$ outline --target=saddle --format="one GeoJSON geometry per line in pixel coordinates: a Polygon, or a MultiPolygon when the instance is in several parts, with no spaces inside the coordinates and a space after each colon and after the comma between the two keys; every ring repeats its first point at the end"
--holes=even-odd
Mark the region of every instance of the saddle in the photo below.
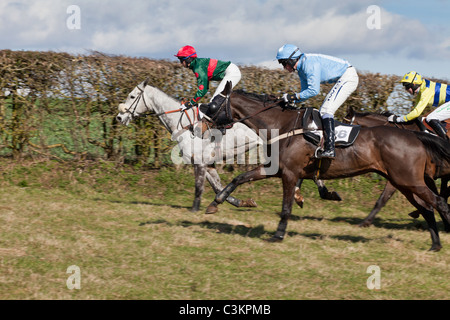
{"type": "MultiPolygon", "coordinates": [[[[321,116],[318,110],[310,107],[305,108],[305,112],[302,121],[303,127],[305,131],[304,134],[305,139],[316,146],[319,146],[323,137],[323,133],[322,122],[321,116]]],[[[353,125],[345,124],[334,119],[335,127],[335,147],[343,148],[348,147],[352,145],[356,139],[360,131],[361,126],[357,125],[353,125]]]]}

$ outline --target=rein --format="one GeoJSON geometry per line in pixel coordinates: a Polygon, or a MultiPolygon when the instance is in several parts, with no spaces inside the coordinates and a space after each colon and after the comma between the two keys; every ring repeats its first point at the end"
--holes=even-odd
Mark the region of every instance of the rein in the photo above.
{"type": "MultiPolygon", "coordinates": [[[[194,124],[195,120],[191,120],[190,115],[189,117],[188,110],[190,109],[185,109],[181,108],[164,112],[158,113],[151,113],[151,110],[148,105],[145,99],[144,92],[145,87],[141,89],[138,85],[137,88],[140,92],[138,97],[134,100],[130,107],[125,112],[130,114],[132,118],[137,118],[134,114],[141,98],[143,100],[146,110],[150,112],[146,115],[149,116],[155,116],[160,117],[160,116],[179,112],[183,112],[182,113],[178,122],[178,125],[180,125],[182,120],[183,116],[187,117],[191,126],[194,124]],[[133,108],[134,105],[134,108],[132,112],[131,109],[133,108]]],[[[197,113],[198,111],[198,106],[197,108],[197,112],[195,110],[194,113],[194,117],[195,119],[197,113]]]]}
{"type": "Polygon", "coordinates": [[[265,106],[265,101],[264,104],[265,107],[263,109],[259,110],[253,114],[250,115],[240,119],[234,121],[231,123],[236,123],[244,121],[255,116],[272,108],[278,106],[278,103],[282,100],[279,100],[267,106],[265,106]]]}
{"type": "MultiPolygon", "coordinates": [[[[352,115],[354,116],[350,119],[346,117],[343,118],[344,121],[351,125],[353,125],[354,122],[356,118],[356,115],[352,115]]],[[[393,123],[396,128],[405,129],[405,128],[404,124],[400,123],[393,123]]],[[[382,126],[386,126],[388,123],[389,125],[389,121],[386,120],[382,125],[382,126]]]]}

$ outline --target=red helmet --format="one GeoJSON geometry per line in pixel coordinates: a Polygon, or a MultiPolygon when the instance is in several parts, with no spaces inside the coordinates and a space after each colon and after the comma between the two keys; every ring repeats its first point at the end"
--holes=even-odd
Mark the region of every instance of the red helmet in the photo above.
{"type": "Polygon", "coordinates": [[[185,46],[181,48],[175,56],[179,58],[184,58],[183,60],[191,57],[193,58],[197,58],[197,55],[195,49],[191,46],[185,46]]]}

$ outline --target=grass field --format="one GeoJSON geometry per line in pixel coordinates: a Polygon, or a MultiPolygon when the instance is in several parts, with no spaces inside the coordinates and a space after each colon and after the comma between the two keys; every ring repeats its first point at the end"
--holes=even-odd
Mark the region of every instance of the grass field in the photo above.
{"type": "MultiPolygon", "coordinates": [[[[0,165],[0,299],[135,299],[168,300],[193,299],[272,300],[338,299],[450,299],[450,235],[441,231],[442,251],[435,253],[428,252],[432,242],[423,219],[414,220],[407,215],[414,208],[399,194],[395,194],[370,228],[358,228],[358,223],[367,215],[384,186],[383,180],[371,175],[327,182],[329,189],[338,191],[344,201],[337,203],[319,199],[315,186],[310,181],[304,182],[305,208],[294,207],[287,238],[280,244],[264,241],[274,235],[279,219],[282,189],[278,178],[241,186],[234,194],[238,198],[255,198],[259,208],[241,209],[224,203],[216,215],[205,215],[204,210],[213,197],[210,186],[206,187],[201,212],[193,213],[189,211],[193,198],[194,185],[191,167],[154,171],[118,168],[110,163],[76,165],[53,162],[26,162],[19,165],[3,158],[0,165]],[[380,269],[380,288],[371,290],[367,285],[370,265],[380,269]],[[80,289],[68,289],[67,281],[74,273],[67,273],[69,266],[78,266],[80,289]]],[[[238,173],[220,173],[224,181],[229,181],[238,173]]]]}

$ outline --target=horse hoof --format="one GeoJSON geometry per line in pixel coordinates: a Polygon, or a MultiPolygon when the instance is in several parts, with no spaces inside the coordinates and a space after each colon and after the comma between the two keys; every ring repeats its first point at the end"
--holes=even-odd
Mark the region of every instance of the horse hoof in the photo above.
{"type": "Polygon", "coordinates": [[[368,221],[364,221],[362,222],[357,226],[364,228],[370,227],[372,223],[368,221]]]}
{"type": "Polygon", "coordinates": [[[276,235],[272,236],[269,240],[268,238],[268,242],[272,243],[281,242],[282,242],[284,238],[283,236],[279,236],[276,235]]]}
{"type": "Polygon", "coordinates": [[[214,214],[218,212],[218,207],[214,204],[210,204],[207,208],[205,212],[205,214],[214,214]]]}
{"type": "Polygon", "coordinates": [[[442,250],[442,246],[440,245],[432,245],[432,247],[428,250],[432,252],[436,252],[440,251],[441,248],[442,250]]]}
{"type": "Polygon", "coordinates": [[[250,199],[246,200],[241,200],[239,207],[257,207],[257,203],[253,199],[250,199]]]}
{"type": "Polygon", "coordinates": [[[408,214],[408,215],[413,218],[415,219],[419,218],[420,214],[418,211],[415,211],[408,214]]]}
{"type": "Polygon", "coordinates": [[[196,199],[195,199],[190,210],[191,212],[195,212],[199,211],[200,207],[200,200],[196,199]]]}
{"type": "Polygon", "coordinates": [[[294,199],[297,204],[300,208],[303,208],[304,201],[304,197],[300,194],[300,190],[296,190],[295,192],[294,199]]]}
{"type": "Polygon", "coordinates": [[[337,192],[333,191],[331,194],[330,200],[337,201],[342,201],[342,199],[337,192]]]}

